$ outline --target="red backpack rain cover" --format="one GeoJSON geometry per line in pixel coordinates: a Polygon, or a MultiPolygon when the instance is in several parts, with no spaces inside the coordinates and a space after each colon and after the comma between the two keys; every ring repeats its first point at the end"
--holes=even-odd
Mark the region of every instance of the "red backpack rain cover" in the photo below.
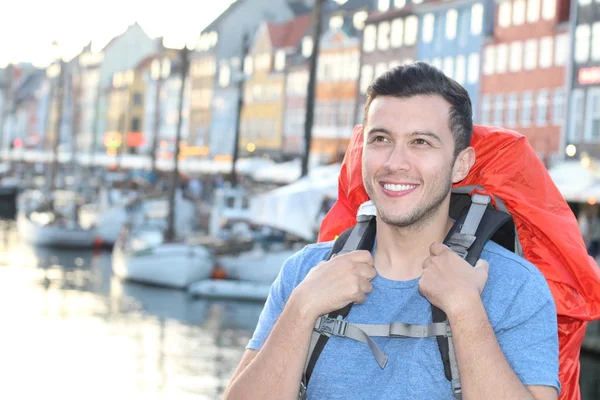
{"type": "MultiPolygon", "coordinates": [[[[471,143],[476,151],[476,161],[468,176],[454,187],[474,185],[481,186],[489,193],[503,200],[514,220],[525,258],[535,265],[545,276],[555,300],[557,310],[560,353],[560,368],[559,377],[563,388],[559,399],[580,400],[579,379],[579,354],[588,321],[600,318],[600,270],[594,260],[588,256],[577,222],[571,210],[552,181],[545,166],[541,162],[525,137],[515,132],[499,128],[475,125],[471,143]]],[[[363,126],[356,126],[343,162],[339,178],[338,200],[323,220],[319,235],[319,241],[329,241],[356,223],[356,214],[359,206],[369,198],[363,187],[361,168],[363,133],[363,126]]]]}

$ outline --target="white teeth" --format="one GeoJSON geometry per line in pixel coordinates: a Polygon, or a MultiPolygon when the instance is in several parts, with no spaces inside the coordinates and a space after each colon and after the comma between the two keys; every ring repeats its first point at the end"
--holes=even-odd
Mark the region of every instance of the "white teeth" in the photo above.
{"type": "Polygon", "coordinates": [[[398,184],[400,185],[394,184],[384,184],[384,187],[386,190],[398,192],[411,190],[417,187],[417,185],[406,185],[398,184]]]}

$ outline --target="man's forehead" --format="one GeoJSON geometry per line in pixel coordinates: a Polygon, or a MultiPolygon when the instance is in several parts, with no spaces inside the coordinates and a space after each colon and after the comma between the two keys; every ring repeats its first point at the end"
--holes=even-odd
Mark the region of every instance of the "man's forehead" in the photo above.
{"type": "Polygon", "coordinates": [[[406,125],[410,125],[410,130],[418,129],[429,130],[439,130],[448,126],[449,118],[450,104],[439,96],[430,96],[420,95],[406,98],[402,98],[389,96],[379,96],[374,99],[369,106],[365,126],[373,127],[374,125],[389,124],[397,125],[399,123],[406,125]]]}

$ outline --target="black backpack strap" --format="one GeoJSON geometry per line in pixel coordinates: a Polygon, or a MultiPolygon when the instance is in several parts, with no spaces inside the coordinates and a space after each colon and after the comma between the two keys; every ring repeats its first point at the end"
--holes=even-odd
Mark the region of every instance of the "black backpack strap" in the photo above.
{"type": "MultiPolygon", "coordinates": [[[[353,227],[346,230],[337,238],[327,259],[329,260],[337,255],[356,250],[371,250],[374,244],[376,227],[376,220],[374,216],[359,216],[357,224],[353,227]]],[[[306,389],[316,363],[328,340],[329,336],[321,334],[317,332],[313,332],[311,339],[300,392],[300,398],[306,395],[306,389]]],[[[345,318],[348,314],[352,306],[352,303],[341,309],[328,314],[328,318],[345,318]]]]}
{"type": "MultiPolygon", "coordinates": [[[[489,196],[475,194],[471,208],[458,219],[449,233],[444,243],[454,250],[474,267],[477,262],[485,245],[501,227],[511,220],[510,215],[504,212],[488,208],[489,196]],[[477,221],[473,221],[474,211],[477,221]]],[[[451,381],[455,398],[460,399],[462,395],[457,363],[453,348],[452,337],[441,337],[436,337],[442,359],[446,378],[451,381]]],[[[432,306],[432,319],[434,323],[447,321],[447,315],[439,308],[432,306]]]]}

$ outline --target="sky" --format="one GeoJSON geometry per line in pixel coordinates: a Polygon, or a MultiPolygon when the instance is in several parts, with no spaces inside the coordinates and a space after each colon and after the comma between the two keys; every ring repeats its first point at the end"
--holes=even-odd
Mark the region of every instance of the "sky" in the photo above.
{"type": "Polygon", "coordinates": [[[28,62],[40,67],[47,66],[54,57],[55,51],[52,46],[53,40],[58,42],[62,56],[66,59],[73,58],[91,39],[93,50],[100,50],[112,38],[124,32],[131,23],[138,22],[150,37],[165,36],[165,45],[172,47],[181,47],[185,41],[197,39],[199,32],[211,22],[233,2],[233,0],[104,0],[99,1],[79,0],[14,0],[2,2],[0,18],[0,67],[4,67],[7,63],[28,62]]]}

